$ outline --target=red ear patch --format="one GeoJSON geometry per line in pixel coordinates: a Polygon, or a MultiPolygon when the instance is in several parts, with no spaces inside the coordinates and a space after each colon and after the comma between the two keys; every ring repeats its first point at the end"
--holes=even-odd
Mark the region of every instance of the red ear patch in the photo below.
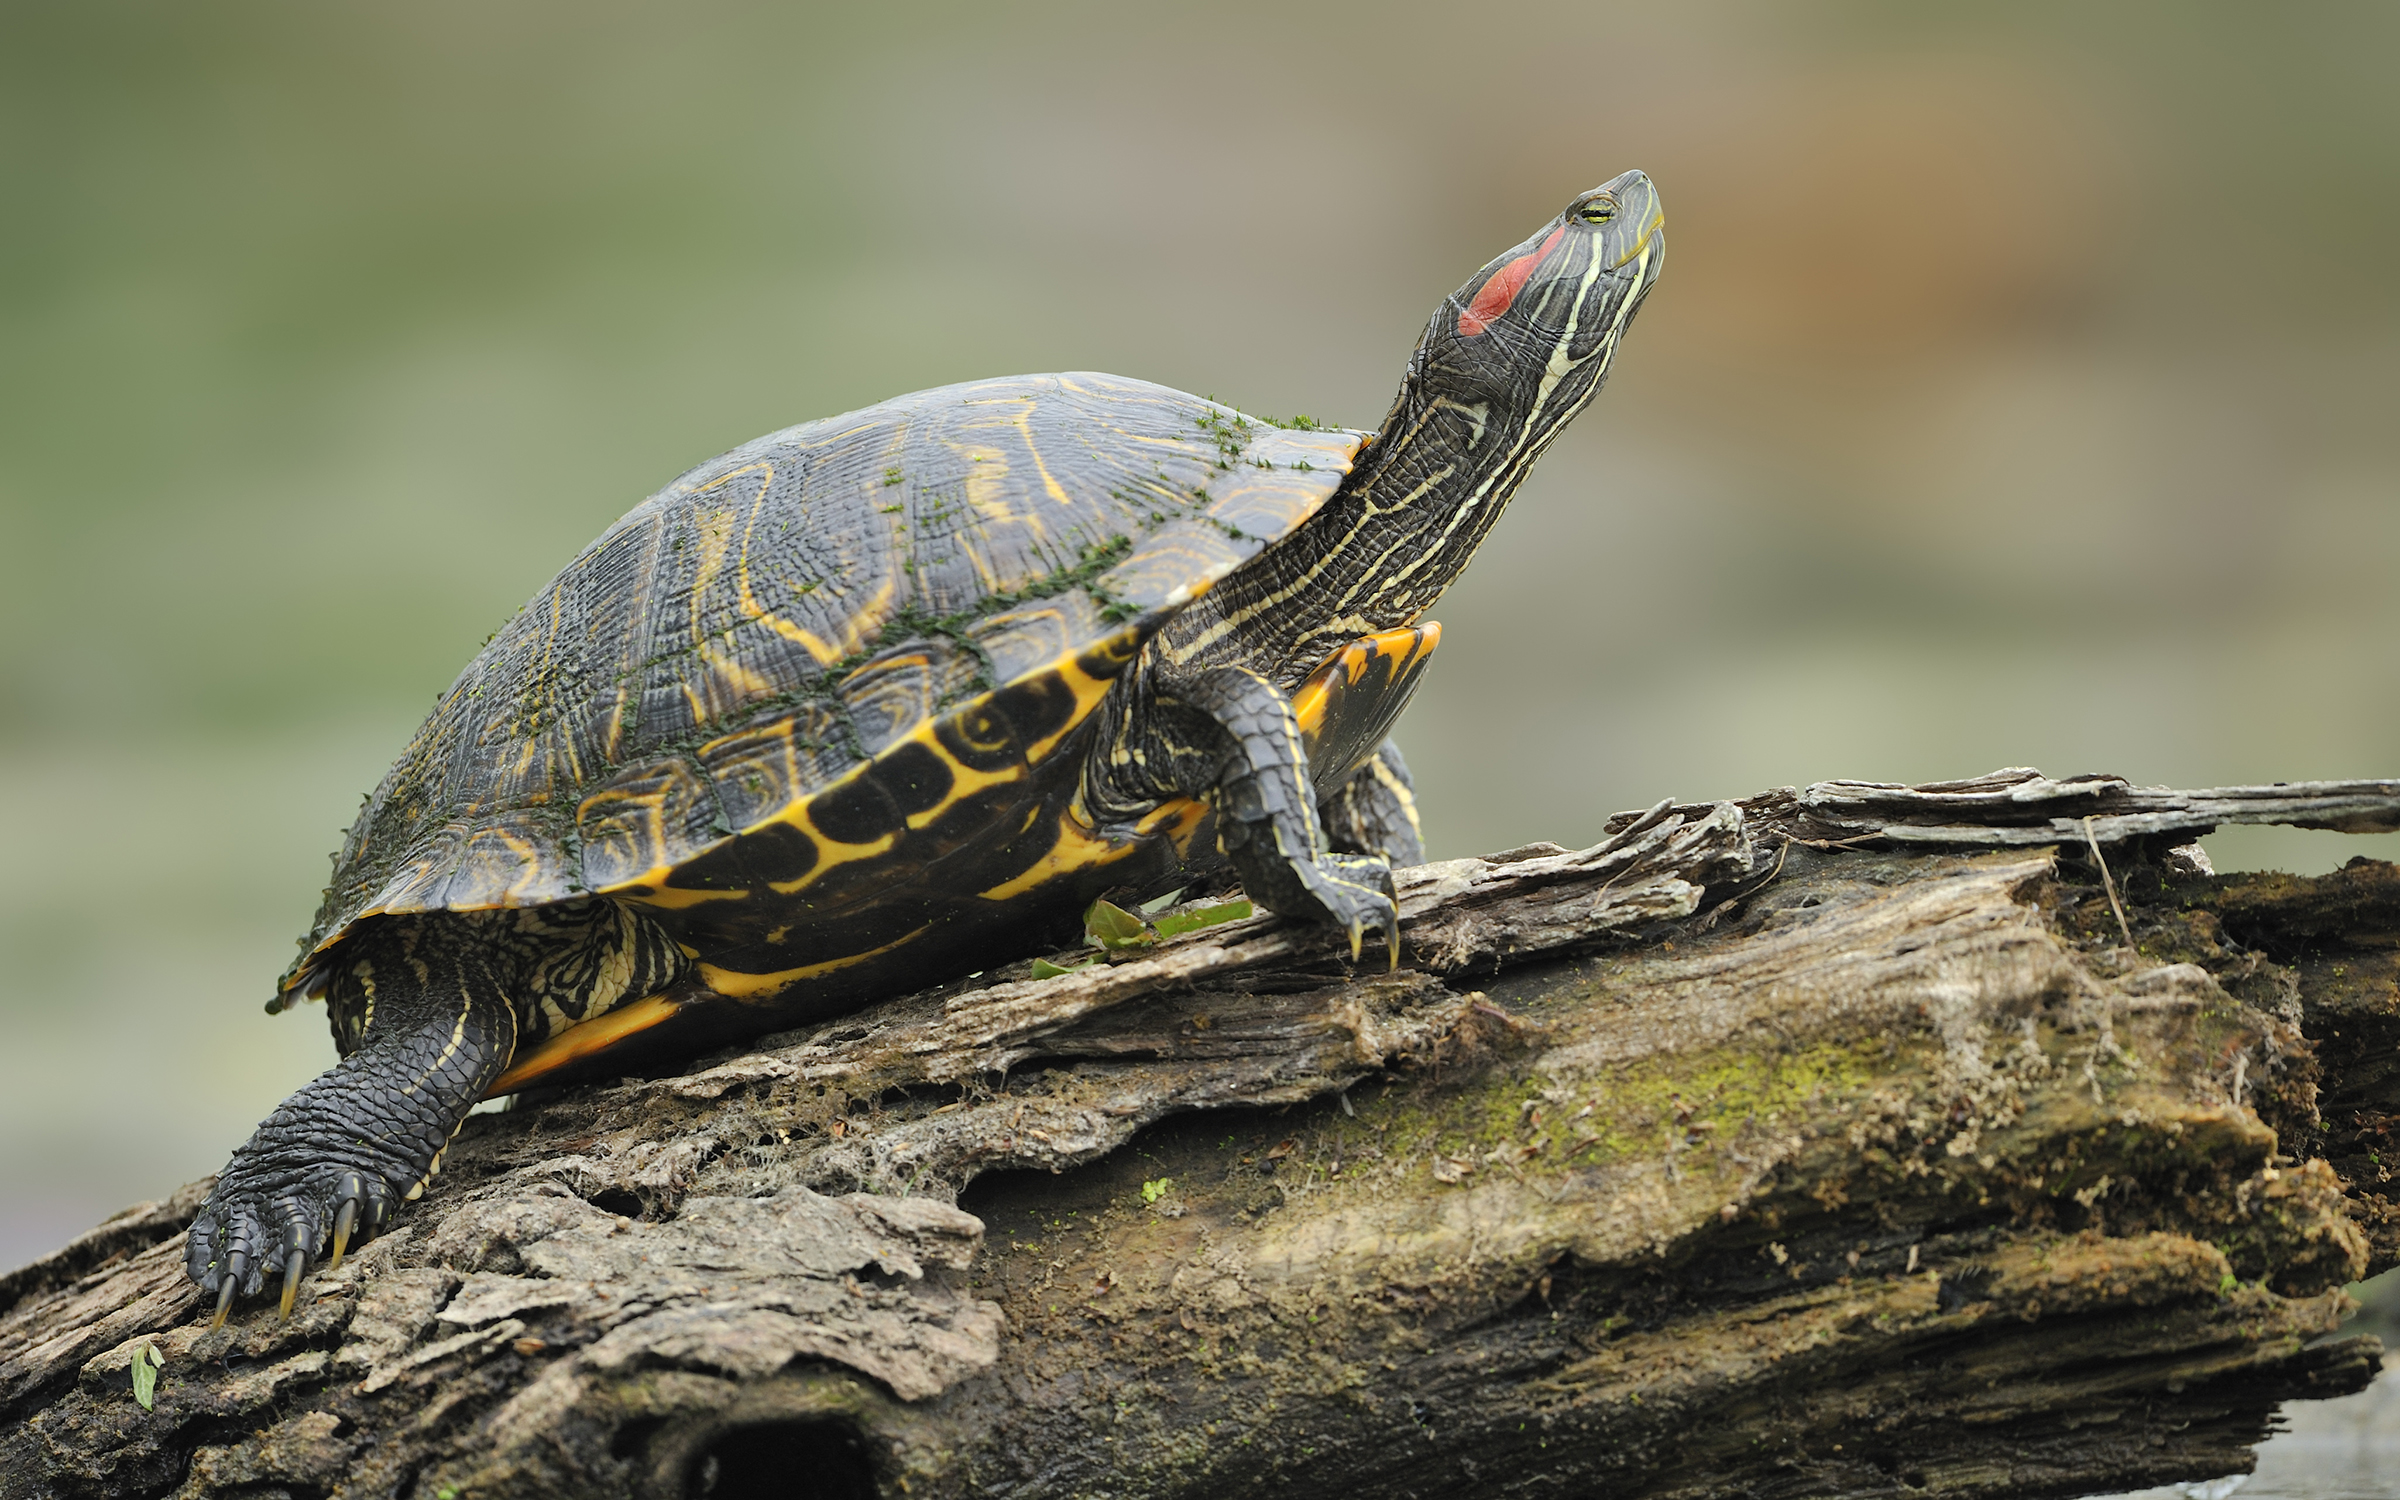
{"type": "Polygon", "coordinates": [[[1506,264],[1487,281],[1458,319],[1458,331],[1461,336],[1479,335],[1506,313],[1532,272],[1559,244],[1565,233],[1565,226],[1551,232],[1537,249],[1506,264]]]}

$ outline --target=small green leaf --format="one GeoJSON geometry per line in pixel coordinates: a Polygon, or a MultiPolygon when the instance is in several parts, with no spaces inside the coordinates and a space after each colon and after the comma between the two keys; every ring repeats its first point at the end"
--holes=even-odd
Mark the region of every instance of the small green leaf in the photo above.
{"type": "Polygon", "coordinates": [[[1183,889],[1177,889],[1151,901],[1143,903],[1137,908],[1143,916],[1150,917],[1174,905],[1183,895],[1183,889]]]}
{"type": "Polygon", "coordinates": [[[1143,1181],[1141,1188],[1141,1196],[1145,1205],[1154,1204],[1172,1188],[1172,1177],[1143,1181]]]}
{"type": "Polygon", "coordinates": [[[1094,960],[1083,964],[1068,966],[1062,966],[1043,959],[1035,959],[1032,964],[1031,977],[1035,979],[1045,979],[1058,977],[1092,967],[1099,960],[1094,960]]]}
{"type": "Polygon", "coordinates": [[[143,1344],[132,1353],[131,1370],[133,1394],[138,1404],[145,1410],[155,1410],[155,1393],[158,1376],[163,1367],[163,1359],[152,1344],[143,1344]]]}
{"type": "Polygon", "coordinates": [[[1094,902],[1085,914],[1084,925],[1088,940],[1105,949],[1116,950],[1145,946],[1158,940],[1140,917],[1104,900],[1094,902]]]}
{"type": "Polygon", "coordinates": [[[1213,906],[1199,907],[1161,917],[1155,925],[1160,938],[1172,937],[1184,932],[1250,917],[1255,912],[1252,903],[1245,898],[1213,906]]]}

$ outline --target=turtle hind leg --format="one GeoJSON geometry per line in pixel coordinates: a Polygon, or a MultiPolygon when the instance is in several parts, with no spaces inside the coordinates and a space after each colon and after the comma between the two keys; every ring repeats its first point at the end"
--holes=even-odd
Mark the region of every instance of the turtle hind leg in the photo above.
{"type": "Polygon", "coordinates": [[[1383,855],[1395,868],[1423,864],[1425,856],[1412,779],[1396,745],[1387,739],[1372,757],[1319,806],[1319,816],[1331,848],[1337,852],[1383,855]]]}
{"type": "Polygon", "coordinates": [[[420,1194],[467,1112],[510,1059],[518,1020],[473,926],[440,913],[386,922],[353,938],[345,975],[365,1016],[356,1047],[341,1062],[281,1103],[235,1153],[193,1223],[186,1255],[187,1274],[215,1300],[220,1324],[236,1298],[257,1295],[270,1274],[279,1274],[286,1315],[300,1278],[331,1245],[338,1256],[356,1233],[370,1235],[387,1223],[402,1201],[420,1194]]]}

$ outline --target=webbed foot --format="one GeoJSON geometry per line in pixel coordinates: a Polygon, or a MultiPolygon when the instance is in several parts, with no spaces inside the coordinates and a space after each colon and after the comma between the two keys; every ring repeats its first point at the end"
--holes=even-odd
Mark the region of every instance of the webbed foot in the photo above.
{"type": "Polygon", "coordinates": [[[363,1227],[369,1236],[388,1222],[402,1198],[380,1173],[328,1163],[295,1171],[276,1171],[270,1164],[247,1162],[238,1154],[193,1222],[186,1254],[187,1272],[205,1293],[216,1296],[212,1328],[224,1325],[236,1297],[256,1296],[270,1272],[281,1272],[281,1317],[289,1318],[300,1282],[331,1246],[330,1265],[338,1265],[352,1238],[363,1227]]]}
{"type": "Polygon", "coordinates": [[[1328,921],[1348,931],[1353,965],[1361,959],[1365,934],[1371,929],[1381,930],[1387,951],[1389,967],[1396,969],[1399,955],[1399,928],[1396,893],[1391,863],[1381,856],[1329,854],[1294,870],[1323,911],[1328,921]]]}
{"type": "Polygon", "coordinates": [[[1382,933],[1390,966],[1396,969],[1399,952],[1399,924],[1396,892],[1391,863],[1380,855],[1322,853],[1295,858],[1259,858],[1256,842],[1246,842],[1240,849],[1229,849],[1248,893],[1280,914],[1312,918],[1347,932],[1354,965],[1362,956],[1366,935],[1373,930],[1382,933]]]}

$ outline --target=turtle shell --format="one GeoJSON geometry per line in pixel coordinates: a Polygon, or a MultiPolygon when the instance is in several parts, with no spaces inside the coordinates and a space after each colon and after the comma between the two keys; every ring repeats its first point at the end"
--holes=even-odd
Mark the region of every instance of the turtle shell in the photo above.
{"type": "Polygon", "coordinates": [[[528,907],[602,894],[642,904],[666,923],[718,995],[757,1000],[815,971],[855,964],[941,925],[929,902],[1003,905],[1065,866],[1113,857],[1109,848],[1082,848],[1064,807],[1087,721],[1114,678],[1172,613],[1307,519],[1341,483],[1366,433],[1282,428],[1188,393],[1116,376],[1077,373],[1006,378],[938,388],[764,436],[691,471],[610,526],[502,628],[449,688],[364,808],[335,861],[334,880],[277,1001],[295,999],[354,925],[376,915],[528,907]]]}

